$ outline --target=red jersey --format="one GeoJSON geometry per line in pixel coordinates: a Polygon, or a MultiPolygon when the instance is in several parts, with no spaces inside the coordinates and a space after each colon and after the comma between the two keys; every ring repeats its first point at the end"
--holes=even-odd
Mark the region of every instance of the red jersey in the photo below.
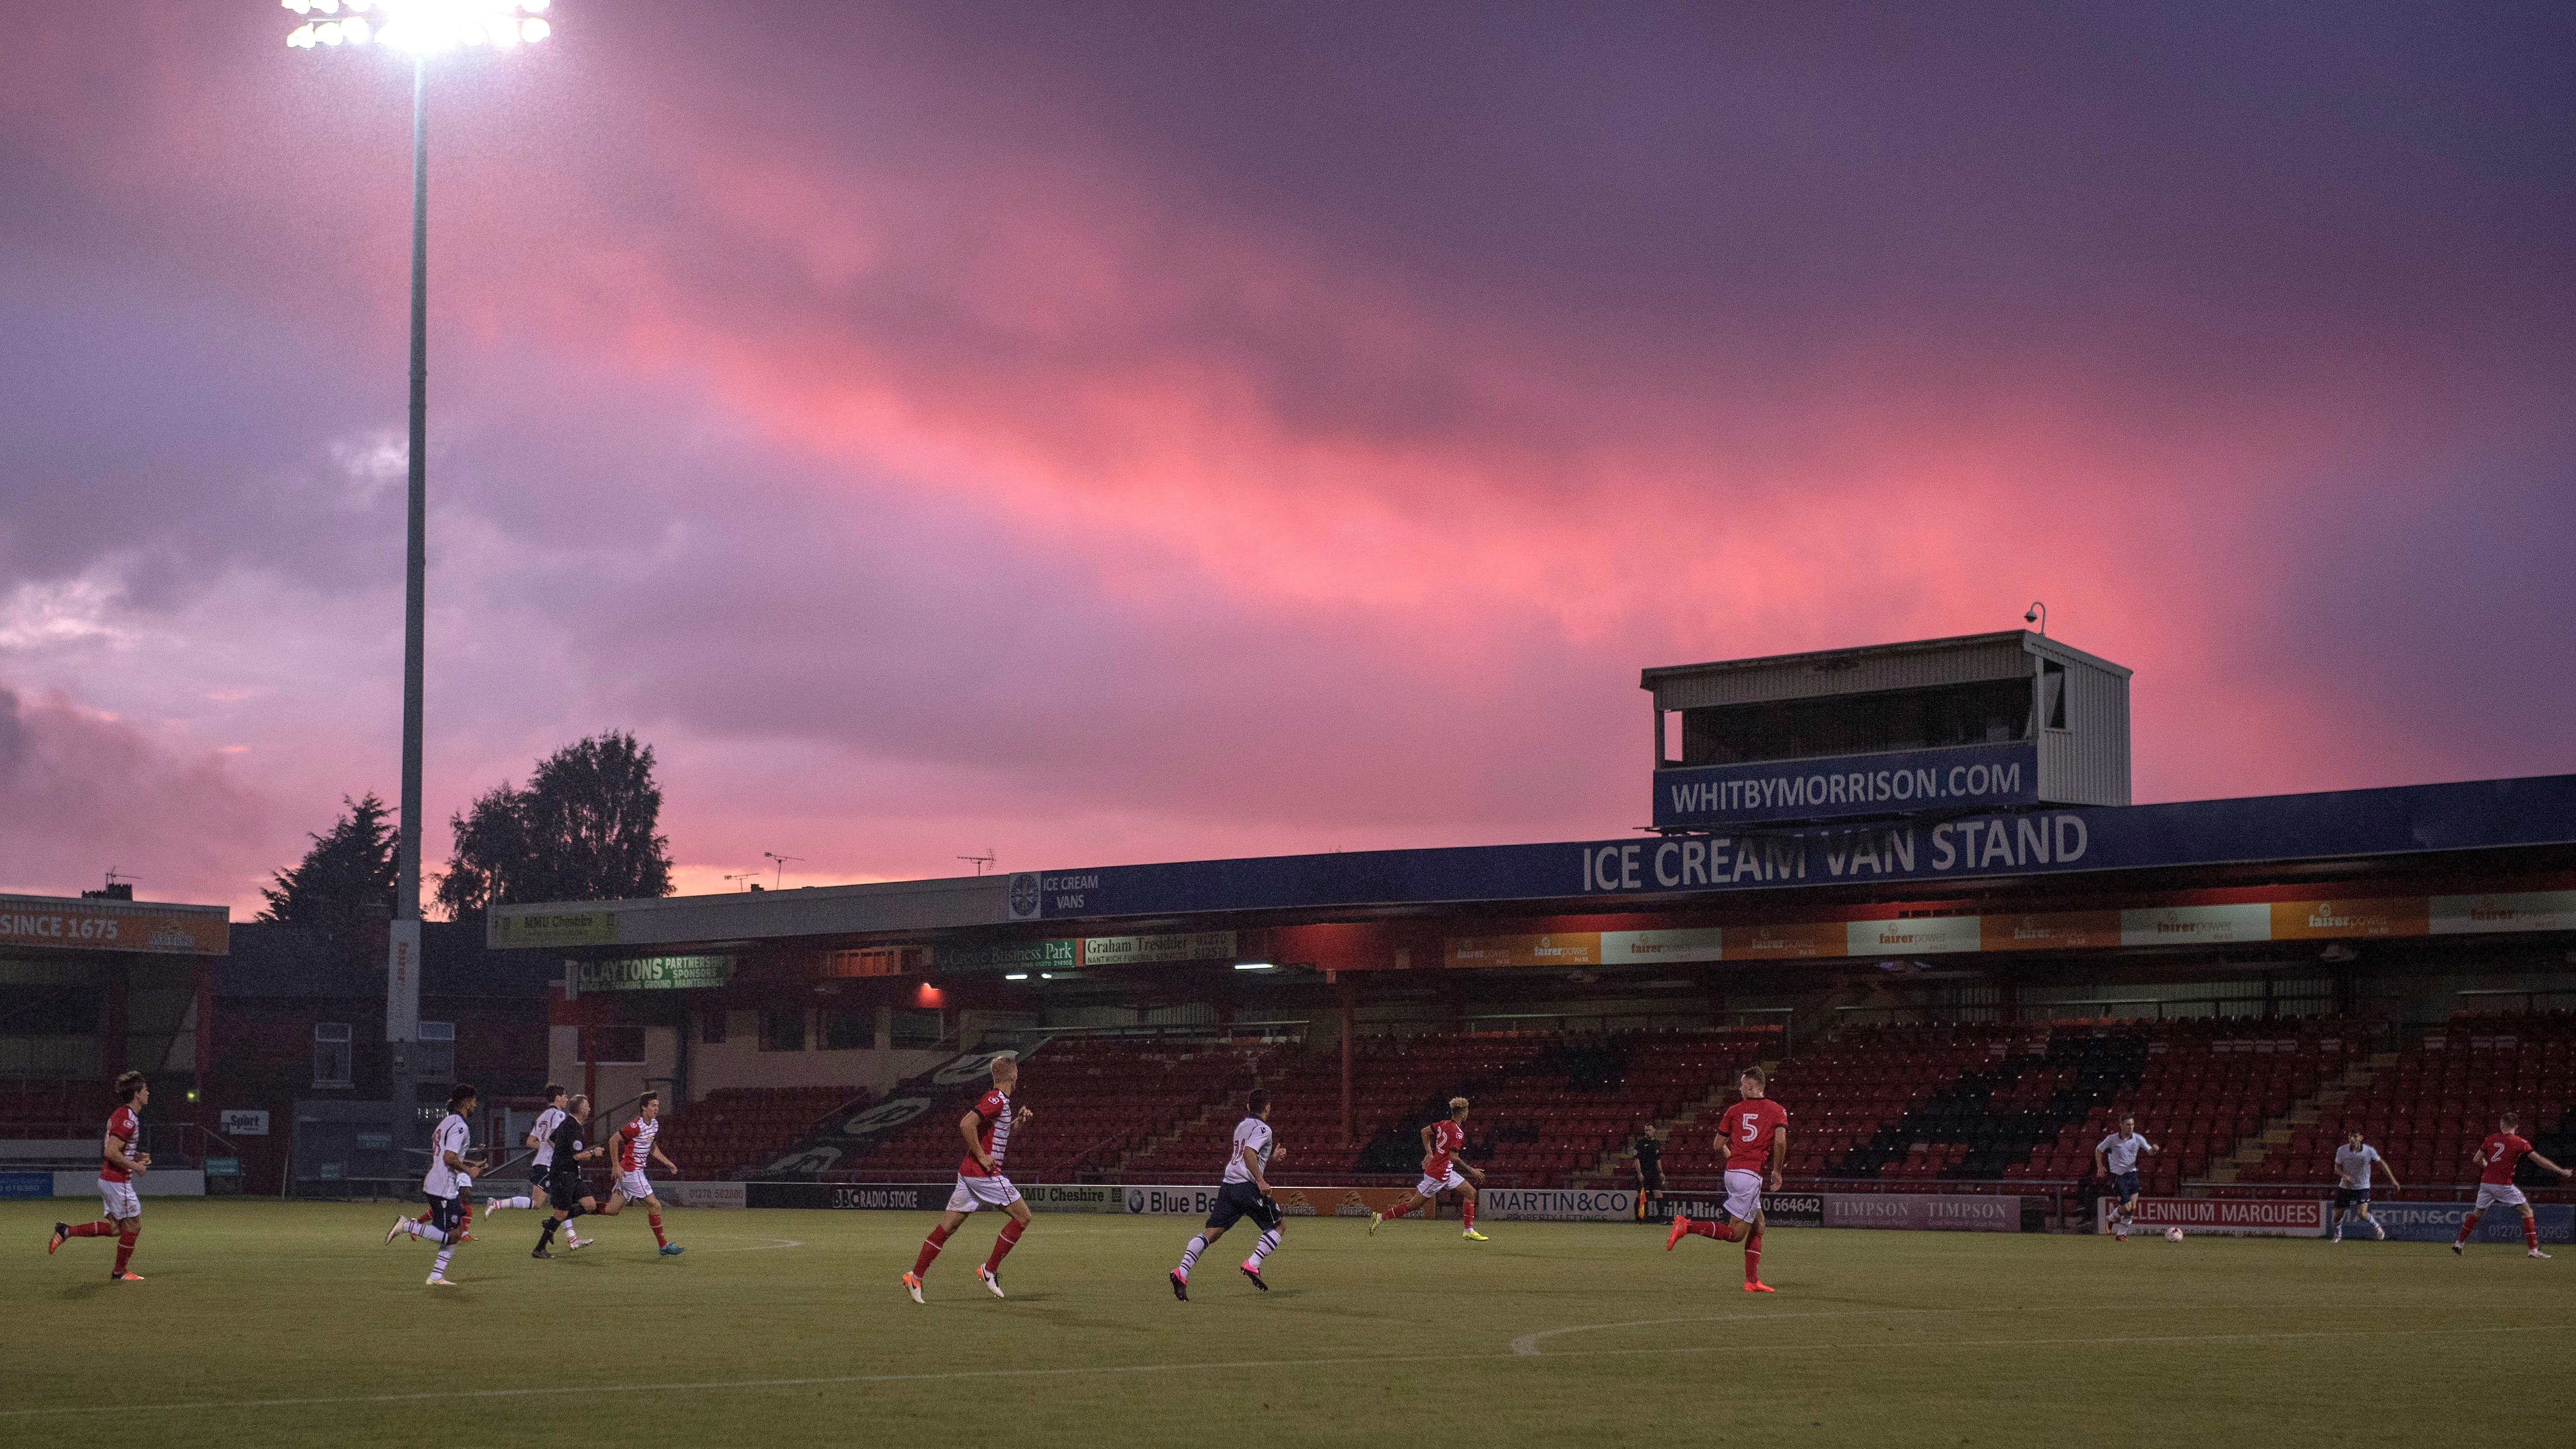
{"type": "Polygon", "coordinates": [[[1008,1095],[997,1088],[988,1090],[978,1101],[973,1110],[980,1120],[976,1133],[977,1144],[991,1157],[995,1166],[989,1175],[972,1152],[961,1157],[958,1170],[961,1176],[979,1177],[999,1175],[1009,1135],[1011,1105],[1008,1095]]]}
{"type": "Polygon", "coordinates": [[[1451,1170],[1453,1153],[1462,1150],[1466,1139],[1463,1129],[1455,1120],[1444,1119],[1433,1125],[1433,1137],[1431,1153],[1423,1175],[1434,1178],[1442,1178],[1451,1170]]]}
{"type": "MultiPolygon", "coordinates": [[[[117,1139],[124,1155],[130,1159],[134,1153],[139,1135],[139,1118],[131,1106],[120,1106],[110,1117],[106,1129],[107,1135],[117,1139]]],[[[117,1166],[103,1154],[100,1178],[105,1181],[123,1183],[130,1182],[130,1174],[117,1166]]]]}
{"type": "Polygon", "coordinates": [[[1785,1127],[1789,1115],[1776,1101],[1766,1098],[1743,1099],[1727,1109],[1720,1119],[1721,1131],[1728,1152],[1726,1170],[1762,1172],[1768,1168],[1775,1129],[1785,1127]]]}
{"type": "Polygon", "coordinates": [[[648,1120],[639,1118],[629,1122],[618,1130],[619,1146],[618,1159],[621,1171],[640,1173],[646,1170],[659,1129],[658,1118],[648,1120]]]}
{"type": "Polygon", "coordinates": [[[2488,1135],[2482,1144],[2481,1153],[2486,1162],[2481,1181],[2488,1184],[2510,1185],[2520,1158],[2533,1150],[2532,1144],[2518,1135],[2499,1132],[2488,1135]]]}

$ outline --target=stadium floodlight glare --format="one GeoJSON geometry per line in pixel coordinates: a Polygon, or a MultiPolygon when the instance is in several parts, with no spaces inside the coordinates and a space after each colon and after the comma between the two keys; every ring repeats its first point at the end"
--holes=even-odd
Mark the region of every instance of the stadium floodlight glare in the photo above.
{"type": "Polygon", "coordinates": [[[1004,979],[1008,981],[1024,981],[1029,979],[1029,973],[1023,972],[1018,973],[1007,973],[1004,979]]]}
{"type": "Polygon", "coordinates": [[[1275,964],[1267,962],[1246,962],[1235,964],[1233,968],[1238,971],[1270,971],[1276,969],[1275,964]]]}
{"type": "Polygon", "coordinates": [[[428,195],[426,81],[431,57],[467,45],[512,50],[550,36],[549,0],[279,0],[298,21],[285,38],[290,49],[388,49],[411,57],[414,73],[414,143],[403,746],[397,845],[397,885],[387,967],[386,1040],[391,1047],[396,1147],[409,1149],[419,1130],[412,1044],[418,1041],[425,600],[427,324],[426,208],[428,195]]]}
{"type": "Polygon", "coordinates": [[[294,49],[373,44],[422,57],[466,46],[490,45],[499,50],[542,41],[551,35],[551,22],[540,17],[551,8],[547,0],[281,0],[282,7],[299,17],[334,17],[347,9],[350,19],[308,20],[291,31],[286,42],[294,49]]]}

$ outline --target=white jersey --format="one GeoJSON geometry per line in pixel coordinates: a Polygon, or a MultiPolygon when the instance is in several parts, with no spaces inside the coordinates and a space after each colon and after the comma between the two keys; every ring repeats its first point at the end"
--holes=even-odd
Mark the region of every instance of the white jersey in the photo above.
{"type": "Polygon", "coordinates": [[[1247,1183],[1253,1181],[1253,1173],[1243,1160],[1242,1154],[1245,1148],[1251,1149],[1265,1178],[1275,1139],[1269,1124],[1256,1117],[1247,1116],[1234,1129],[1222,1179],[1224,1183],[1247,1183]]]}
{"type": "Polygon", "coordinates": [[[566,1115],[561,1109],[550,1107],[539,1114],[531,1131],[538,1141],[533,1162],[536,1167],[544,1168],[552,1166],[553,1134],[566,1115]]]}
{"type": "Polygon", "coordinates": [[[2138,1158],[2142,1151],[2152,1150],[2151,1144],[2140,1134],[2122,1135],[2116,1132],[2105,1137],[2096,1147],[2104,1156],[2110,1173],[2117,1175],[2135,1171],[2138,1158]]]}
{"type": "Polygon", "coordinates": [[[2357,1150],[2346,1144],[2337,1148],[2334,1159],[2341,1187],[2365,1191],[2372,1186],[2372,1163],[2385,1161],[2373,1146],[2365,1145],[2357,1150]]]}
{"type": "Polygon", "coordinates": [[[430,1152],[431,1162],[423,1184],[424,1191],[432,1197],[451,1198],[458,1195],[458,1172],[448,1164],[447,1156],[451,1151],[461,1160],[466,1154],[470,1138],[468,1125],[460,1115],[451,1112],[440,1121],[433,1133],[430,1152]]]}

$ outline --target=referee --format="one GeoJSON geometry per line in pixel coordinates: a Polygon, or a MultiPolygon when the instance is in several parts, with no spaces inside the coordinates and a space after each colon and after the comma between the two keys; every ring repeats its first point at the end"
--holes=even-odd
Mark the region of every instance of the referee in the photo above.
{"type": "Polygon", "coordinates": [[[1660,1164],[1660,1143],[1655,1126],[1650,1124],[1640,1132],[1630,1154],[1635,1166],[1638,1178],[1635,1214],[1638,1221],[1650,1221],[1649,1199],[1662,1197],[1664,1180],[1660,1164]]]}

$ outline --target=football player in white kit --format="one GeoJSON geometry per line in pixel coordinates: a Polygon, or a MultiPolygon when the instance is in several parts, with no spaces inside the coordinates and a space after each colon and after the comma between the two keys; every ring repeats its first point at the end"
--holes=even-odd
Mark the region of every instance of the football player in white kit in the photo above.
{"type": "Polygon", "coordinates": [[[1034,1111],[1023,1106],[1014,1110],[1010,1096],[1018,1077],[1016,1057],[1003,1053],[991,1061],[992,1086],[957,1123],[968,1150],[959,1164],[956,1184],[946,1210],[926,1238],[913,1268],[900,1279],[915,1303],[924,1303],[923,1278],[949,1237],[980,1205],[1004,1208],[1009,1217],[985,1263],[978,1268],[978,1279],[997,1297],[1005,1296],[997,1278],[1000,1262],[1015,1246],[1031,1221],[1030,1209],[1000,1168],[1011,1132],[1031,1121],[1034,1111]]]}
{"type": "Polygon", "coordinates": [[[2117,1241],[2126,1241],[2141,1191],[2141,1180],[2137,1165],[2140,1155],[2155,1155],[2160,1150],[2137,1132],[2134,1114],[2123,1113],[2117,1132],[2108,1135],[2097,1144],[2094,1155],[2096,1173],[2110,1182],[2117,1205],[2111,1215],[2117,1241]]]}
{"type": "Polygon", "coordinates": [[[1259,1290],[1269,1290],[1261,1272],[1264,1259],[1280,1245],[1283,1218],[1266,1179],[1266,1168],[1279,1153],[1269,1122],[1270,1101],[1267,1089],[1255,1088],[1248,1094],[1247,1113],[1232,1134],[1229,1155],[1224,1166],[1217,1203],[1202,1228],[1185,1247],[1178,1266],[1167,1275],[1176,1298],[1186,1302],[1189,1273],[1200,1255],[1238,1220],[1249,1216],[1262,1231],[1254,1250],[1238,1268],[1259,1290]]]}
{"type": "Polygon", "coordinates": [[[543,1093],[548,1105],[536,1118],[523,1144],[534,1150],[527,1173],[528,1191],[520,1195],[487,1199],[481,1204],[485,1211],[508,1209],[544,1209],[548,1204],[548,1185],[552,1172],[554,1130],[564,1121],[568,1090],[561,1085],[548,1083],[543,1093]]]}
{"type": "Polygon", "coordinates": [[[384,1240],[389,1244],[404,1233],[440,1244],[427,1284],[431,1286],[454,1286],[443,1274],[456,1248],[473,1239],[464,1229],[459,1204],[463,1192],[470,1184],[470,1173],[488,1165],[469,1157],[470,1131],[466,1120],[476,1107],[476,1090],[469,1084],[457,1084],[451,1091],[447,1112],[433,1132],[429,1166],[422,1188],[430,1203],[429,1221],[423,1222],[407,1217],[398,1218],[384,1240]]]}

